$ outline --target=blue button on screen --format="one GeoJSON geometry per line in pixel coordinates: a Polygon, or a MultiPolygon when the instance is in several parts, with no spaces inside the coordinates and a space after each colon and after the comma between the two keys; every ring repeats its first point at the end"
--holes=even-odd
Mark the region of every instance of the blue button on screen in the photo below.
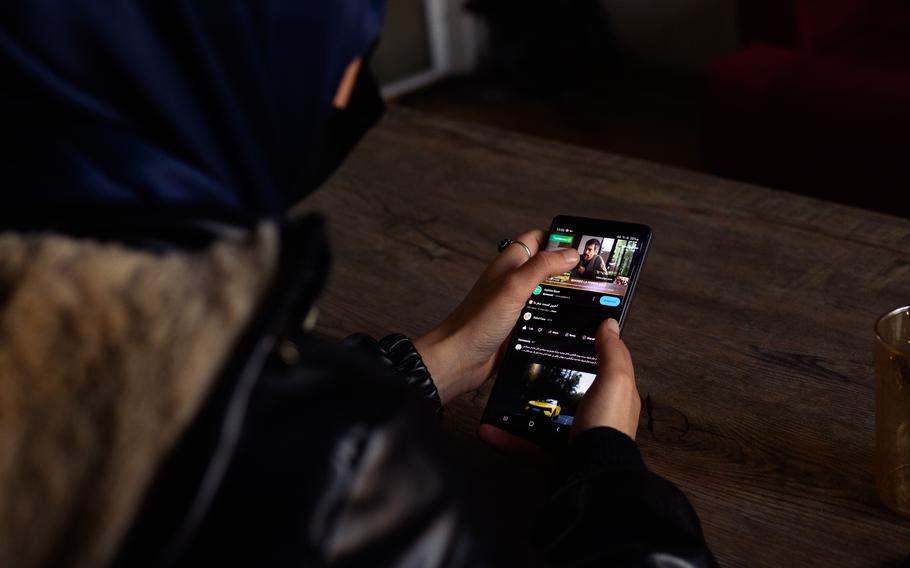
{"type": "Polygon", "coordinates": [[[606,306],[614,307],[620,305],[621,301],[619,297],[611,296],[605,296],[600,297],[600,304],[606,306]]]}

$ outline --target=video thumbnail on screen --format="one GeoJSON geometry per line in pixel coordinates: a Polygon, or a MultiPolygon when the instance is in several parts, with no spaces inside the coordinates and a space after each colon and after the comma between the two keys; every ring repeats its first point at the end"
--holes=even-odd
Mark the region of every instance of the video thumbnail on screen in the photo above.
{"type": "Polygon", "coordinates": [[[608,237],[592,235],[575,235],[552,233],[549,239],[546,250],[550,251],[576,248],[581,256],[578,265],[570,271],[547,280],[548,284],[595,292],[604,292],[619,296],[625,295],[627,289],[632,268],[632,261],[640,246],[638,239],[608,237]]]}
{"type": "Polygon", "coordinates": [[[595,379],[595,375],[564,368],[536,363],[530,363],[525,365],[517,381],[510,381],[506,391],[500,399],[503,406],[499,409],[501,421],[527,421],[529,426],[533,423],[538,427],[553,426],[571,426],[579,404],[582,398],[595,379]]]}

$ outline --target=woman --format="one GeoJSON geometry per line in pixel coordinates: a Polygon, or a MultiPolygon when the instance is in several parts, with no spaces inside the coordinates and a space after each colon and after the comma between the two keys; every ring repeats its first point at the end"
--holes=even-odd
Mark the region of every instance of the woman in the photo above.
{"type": "MultiPolygon", "coordinates": [[[[646,470],[633,440],[640,406],[631,361],[613,323],[605,323],[598,336],[599,377],[582,402],[563,470],[535,545],[542,555],[505,549],[482,531],[480,516],[469,509],[436,427],[442,404],[486,381],[519,309],[537,283],[578,263],[578,255],[538,252],[539,231],[517,236],[531,250],[510,246],[491,263],[461,306],[439,326],[413,342],[395,334],[377,341],[359,335],[335,346],[309,334],[329,263],[319,218],[288,220],[285,211],[325,179],[383,108],[363,64],[378,36],[383,2],[366,0],[140,1],[100,4],[59,0],[15,0],[0,7],[3,130],[0,157],[4,232],[0,238],[0,481],[0,564],[7,566],[119,564],[124,566],[190,564],[442,565],[513,564],[516,557],[558,564],[713,565],[694,513],[678,489],[646,470]]],[[[514,443],[493,429],[483,435],[494,444],[514,443]]]]}

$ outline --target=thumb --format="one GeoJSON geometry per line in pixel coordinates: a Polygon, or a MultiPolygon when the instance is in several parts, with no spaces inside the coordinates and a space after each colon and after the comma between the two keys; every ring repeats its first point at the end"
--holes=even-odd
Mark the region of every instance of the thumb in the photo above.
{"type": "Polygon", "coordinates": [[[534,286],[550,277],[562,274],[572,269],[579,262],[579,253],[573,248],[560,251],[542,251],[537,253],[515,271],[514,277],[530,287],[534,286]]]}
{"type": "Polygon", "coordinates": [[[597,362],[598,368],[597,377],[582,399],[572,429],[572,437],[589,429],[601,426],[611,427],[635,438],[640,412],[640,400],[635,383],[634,370],[629,352],[620,338],[618,323],[610,318],[599,327],[596,339],[597,362]]]}
{"type": "Polygon", "coordinates": [[[597,358],[597,377],[606,377],[608,381],[613,377],[634,377],[634,368],[630,354],[619,334],[619,323],[614,319],[610,318],[601,324],[596,335],[595,346],[597,358]]]}

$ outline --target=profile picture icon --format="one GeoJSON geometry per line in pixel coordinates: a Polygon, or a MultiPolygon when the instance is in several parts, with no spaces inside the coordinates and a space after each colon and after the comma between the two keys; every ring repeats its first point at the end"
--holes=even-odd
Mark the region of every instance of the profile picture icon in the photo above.
{"type": "Polygon", "coordinates": [[[527,321],[531,319],[532,315],[530,312],[526,312],[523,316],[523,319],[527,321]]]}

